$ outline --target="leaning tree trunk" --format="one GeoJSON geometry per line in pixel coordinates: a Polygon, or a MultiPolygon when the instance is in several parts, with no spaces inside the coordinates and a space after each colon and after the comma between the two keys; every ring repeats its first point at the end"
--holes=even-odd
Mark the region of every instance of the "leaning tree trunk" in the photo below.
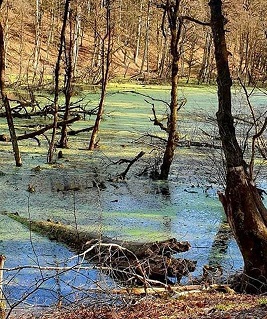
{"type": "Polygon", "coordinates": [[[226,161],[227,170],[225,194],[219,194],[220,198],[225,210],[230,225],[242,254],[244,261],[244,269],[242,277],[238,284],[240,290],[252,293],[260,293],[267,290],[267,211],[263,204],[258,191],[244,161],[242,151],[237,141],[231,107],[231,88],[232,82],[229,69],[228,60],[229,53],[226,47],[224,24],[225,20],[222,14],[222,0],[212,0],[209,2],[211,13],[211,25],[213,36],[217,73],[218,94],[219,108],[217,114],[217,120],[221,139],[226,161]]]}

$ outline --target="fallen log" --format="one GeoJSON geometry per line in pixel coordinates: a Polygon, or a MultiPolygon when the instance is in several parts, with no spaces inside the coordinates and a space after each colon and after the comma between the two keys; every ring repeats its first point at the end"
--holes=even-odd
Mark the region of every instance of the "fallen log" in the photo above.
{"type": "Polygon", "coordinates": [[[48,237],[49,239],[64,243],[88,260],[92,261],[98,265],[112,270],[112,273],[115,277],[131,283],[145,284],[148,279],[155,280],[166,284],[180,282],[181,278],[186,275],[195,270],[196,262],[190,260],[179,258],[174,258],[173,255],[177,253],[188,251],[190,247],[189,242],[179,242],[174,238],[163,241],[149,243],[131,242],[115,240],[107,237],[102,237],[100,241],[96,234],[85,232],[79,232],[72,227],[49,221],[36,221],[30,220],[15,213],[10,213],[6,215],[28,227],[32,231],[37,232],[48,237]]]}

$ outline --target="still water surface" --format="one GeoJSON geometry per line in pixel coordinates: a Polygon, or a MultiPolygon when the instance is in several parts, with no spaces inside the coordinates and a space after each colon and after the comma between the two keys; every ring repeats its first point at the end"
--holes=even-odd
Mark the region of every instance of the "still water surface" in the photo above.
{"type": "MultiPolygon", "coordinates": [[[[51,166],[46,164],[47,142],[46,137],[40,136],[41,146],[37,146],[34,140],[20,141],[23,164],[23,168],[14,168],[10,143],[0,143],[0,161],[2,174],[0,174],[0,202],[1,212],[12,212],[38,220],[52,220],[92,232],[99,236],[103,235],[124,240],[145,241],[154,241],[174,237],[179,240],[188,240],[192,246],[189,252],[180,255],[197,261],[197,270],[191,276],[200,276],[204,264],[219,264],[223,267],[225,277],[242,268],[243,264],[239,251],[233,238],[228,234],[223,241],[218,240],[218,231],[222,229],[225,218],[216,194],[223,182],[220,151],[194,148],[178,148],[169,183],[153,182],[146,178],[137,178],[136,175],[146,167],[155,165],[160,153],[161,143],[150,136],[157,134],[162,138],[162,132],[151,123],[152,114],[151,105],[142,94],[169,101],[169,89],[157,87],[148,89],[142,87],[137,95],[126,90],[109,94],[106,101],[106,111],[102,124],[101,137],[101,148],[92,153],[86,150],[89,138],[88,132],[69,138],[70,149],[63,150],[64,157],[51,166]],[[126,168],[122,165],[116,164],[120,158],[132,159],[142,150],[146,150],[146,154],[139,163],[132,168],[126,182],[118,182],[114,178],[126,168]],[[93,186],[92,180],[105,181],[105,187],[101,190],[93,186]],[[27,190],[29,185],[34,186],[35,192],[30,194],[27,190]],[[75,187],[79,191],[71,191],[75,187]]],[[[73,270],[49,279],[50,271],[39,271],[28,269],[9,272],[5,272],[5,292],[8,300],[13,304],[32,292],[24,301],[27,304],[49,305],[58,303],[62,297],[66,303],[81,298],[78,293],[82,290],[92,295],[91,289],[99,283],[100,273],[95,270],[73,270]],[[43,283],[42,288],[35,291],[41,280],[43,283]]],[[[0,253],[7,257],[5,267],[9,268],[28,265],[53,266],[72,266],[78,263],[78,259],[69,259],[75,254],[64,246],[32,233],[4,215],[0,215],[1,229],[0,253]]],[[[180,98],[186,97],[187,103],[180,111],[179,134],[184,141],[192,140],[213,142],[217,139],[206,140],[208,135],[216,137],[218,133],[214,120],[217,102],[216,88],[183,88],[180,98]]],[[[239,91],[234,97],[234,109],[238,115],[248,114],[239,91]]],[[[38,124],[38,119],[21,120],[15,119],[18,133],[23,134],[29,124],[38,124]]],[[[151,100],[155,104],[157,115],[163,118],[166,114],[166,104],[151,100]]],[[[73,124],[72,130],[92,126],[92,118],[73,124]]],[[[97,105],[98,95],[90,93],[86,97],[89,109],[97,105]]],[[[115,283],[105,276],[100,278],[104,286],[112,287],[115,283]]],[[[258,104],[260,113],[263,106],[263,98],[255,97],[254,103],[258,104]]],[[[0,125],[1,133],[7,133],[6,123],[1,120],[0,125]]],[[[260,186],[266,190],[266,176],[262,175],[260,186]]]]}

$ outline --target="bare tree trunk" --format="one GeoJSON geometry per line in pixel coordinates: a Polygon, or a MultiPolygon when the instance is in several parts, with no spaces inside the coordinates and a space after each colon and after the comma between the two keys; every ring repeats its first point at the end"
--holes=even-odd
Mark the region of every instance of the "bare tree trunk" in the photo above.
{"type": "Polygon", "coordinates": [[[145,65],[145,63],[147,63],[147,67],[146,71],[148,72],[148,61],[149,53],[148,55],[149,45],[149,39],[150,21],[150,15],[151,5],[150,0],[149,0],[147,6],[146,26],[145,40],[145,44],[143,54],[142,61],[140,69],[140,73],[142,73],[144,69],[145,65]]]}
{"type": "Polygon", "coordinates": [[[75,15],[75,23],[73,41],[73,46],[72,44],[73,50],[73,74],[74,78],[76,76],[78,59],[79,53],[80,43],[82,31],[81,28],[81,8],[78,3],[76,6],[75,15]]]}
{"type": "Polygon", "coordinates": [[[97,30],[97,17],[95,17],[94,24],[94,46],[91,63],[91,68],[93,68],[93,69],[99,66],[100,62],[98,61],[102,60],[99,58],[101,49],[100,48],[100,39],[97,30]]]}
{"type": "Polygon", "coordinates": [[[201,67],[198,76],[198,82],[199,84],[208,82],[208,78],[210,61],[211,49],[211,45],[212,41],[210,31],[207,31],[206,34],[205,44],[204,48],[204,52],[203,54],[201,67]]]}
{"type": "Polygon", "coordinates": [[[106,93],[107,83],[108,85],[109,72],[111,61],[111,56],[112,44],[111,42],[112,38],[111,15],[111,7],[110,0],[108,0],[106,4],[106,33],[103,39],[102,44],[102,62],[101,69],[102,73],[101,86],[101,94],[99,103],[98,110],[94,126],[89,144],[89,150],[93,150],[97,145],[97,138],[101,120],[103,115],[104,109],[104,104],[106,93]],[[106,45],[106,41],[107,39],[107,48],[106,45]]]}
{"type": "MultiPolygon", "coordinates": [[[[16,166],[19,167],[22,165],[17,139],[11,111],[11,109],[7,95],[5,91],[4,77],[5,71],[5,66],[4,62],[5,60],[4,39],[4,34],[2,24],[0,21],[0,88],[1,96],[3,103],[5,107],[7,121],[9,129],[14,155],[16,166]]],[[[0,1],[0,8],[2,4],[2,1],[0,1]]]]}
{"type": "Polygon", "coordinates": [[[10,30],[11,28],[9,16],[10,7],[7,2],[6,9],[6,11],[2,18],[3,19],[5,15],[5,19],[2,23],[2,25],[4,25],[3,31],[4,37],[4,72],[6,68],[8,63],[7,58],[9,48],[10,30]]]}
{"type": "Polygon", "coordinates": [[[40,84],[43,83],[45,72],[46,74],[46,68],[49,64],[49,57],[51,57],[51,46],[54,40],[55,25],[56,17],[56,11],[55,7],[54,0],[53,0],[51,4],[52,7],[50,11],[50,23],[49,28],[47,34],[46,49],[46,53],[44,61],[43,61],[41,73],[39,81],[40,84]]]}
{"type": "Polygon", "coordinates": [[[42,12],[42,7],[41,9],[42,4],[42,0],[36,0],[36,8],[35,27],[35,40],[34,55],[33,72],[33,76],[32,83],[34,83],[38,72],[40,56],[41,44],[41,32],[42,12]]]}
{"type": "MultiPolygon", "coordinates": [[[[69,44],[65,43],[64,47],[65,55],[65,63],[64,86],[65,106],[65,110],[63,119],[67,122],[67,121],[69,117],[70,109],[70,105],[72,94],[72,82],[74,70],[73,68],[74,62],[73,64],[74,43],[75,39],[73,39],[73,34],[72,11],[70,11],[69,16],[69,25],[70,29],[69,32],[69,44]]],[[[59,142],[58,147],[63,148],[67,148],[68,146],[67,131],[67,124],[63,124],[62,126],[61,133],[61,137],[59,142]]]]}
{"type": "Polygon", "coordinates": [[[24,15],[22,11],[21,15],[20,28],[20,33],[19,50],[19,70],[17,80],[18,82],[22,80],[21,77],[22,77],[23,63],[23,57],[24,41],[24,33],[23,31],[25,27],[24,20],[24,15]]]}
{"type": "Polygon", "coordinates": [[[141,38],[142,28],[142,18],[143,4],[143,0],[141,0],[140,5],[140,14],[138,18],[137,32],[136,37],[136,42],[134,56],[134,61],[136,65],[138,62],[140,47],[141,38]]]}
{"type": "Polygon", "coordinates": [[[70,0],[66,0],[65,4],[63,22],[61,32],[58,56],[55,68],[55,85],[54,106],[54,115],[53,126],[52,135],[47,156],[47,161],[48,163],[52,163],[53,159],[53,155],[54,151],[56,134],[57,130],[58,114],[58,109],[59,87],[59,83],[60,67],[60,63],[63,51],[63,47],[65,42],[65,36],[66,28],[68,17],[69,12],[70,0]]]}
{"type": "Polygon", "coordinates": [[[165,37],[163,37],[162,42],[163,40],[161,56],[158,69],[158,73],[160,78],[162,78],[164,73],[166,61],[166,58],[168,54],[168,50],[166,49],[168,49],[167,38],[165,37]]]}
{"type": "Polygon", "coordinates": [[[168,0],[166,4],[165,10],[167,11],[169,26],[171,33],[171,46],[172,64],[171,87],[171,100],[169,108],[170,108],[170,113],[168,121],[168,139],[161,167],[160,179],[167,180],[169,175],[170,168],[174,157],[174,153],[178,136],[176,128],[177,124],[178,110],[178,96],[177,92],[178,86],[178,65],[180,56],[178,49],[178,45],[181,33],[182,24],[179,20],[179,12],[180,0],[176,0],[175,4],[173,4],[168,0]]]}
{"type": "Polygon", "coordinates": [[[225,195],[219,194],[220,199],[223,205],[230,225],[242,254],[244,261],[244,269],[242,277],[237,284],[237,288],[243,291],[254,293],[267,292],[267,211],[263,204],[258,191],[247,169],[247,165],[244,161],[242,151],[237,141],[231,107],[231,88],[232,82],[229,69],[228,60],[228,53],[225,40],[224,17],[222,14],[222,4],[221,0],[212,0],[209,2],[211,13],[211,24],[214,44],[217,73],[218,94],[219,108],[217,114],[217,120],[221,139],[226,161],[226,165],[227,171],[225,195]]]}
{"type": "Polygon", "coordinates": [[[194,65],[194,55],[197,50],[196,51],[197,42],[197,38],[198,37],[194,36],[191,41],[190,48],[189,56],[187,61],[188,65],[188,71],[186,83],[188,84],[190,80],[191,76],[192,68],[194,65]]]}

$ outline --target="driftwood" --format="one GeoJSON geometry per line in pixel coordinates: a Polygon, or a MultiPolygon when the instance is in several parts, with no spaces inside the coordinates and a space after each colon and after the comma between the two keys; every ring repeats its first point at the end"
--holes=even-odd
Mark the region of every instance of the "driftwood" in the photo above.
{"type": "Polygon", "coordinates": [[[195,270],[196,262],[185,259],[175,258],[172,256],[177,253],[188,251],[190,247],[189,242],[179,242],[174,238],[163,241],[149,243],[129,242],[116,240],[106,237],[102,237],[101,241],[98,240],[98,235],[86,232],[79,232],[74,228],[50,221],[32,221],[17,214],[8,214],[8,216],[30,228],[31,230],[42,234],[53,240],[67,244],[71,248],[78,252],[86,258],[107,269],[112,269],[112,273],[118,278],[122,279],[128,282],[140,283],[145,284],[147,280],[161,282],[165,284],[175,282],[179,282],[182,277],[195,270]]]}

